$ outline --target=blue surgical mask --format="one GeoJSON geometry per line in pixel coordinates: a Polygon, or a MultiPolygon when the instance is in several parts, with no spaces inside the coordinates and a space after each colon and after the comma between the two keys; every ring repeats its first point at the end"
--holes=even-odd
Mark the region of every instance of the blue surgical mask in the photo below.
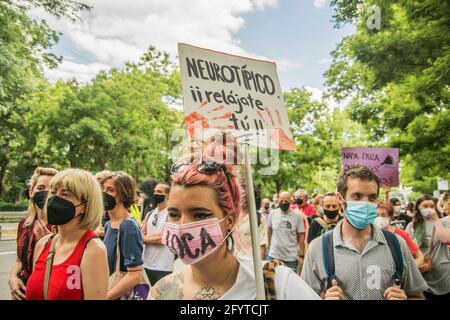
{"type": "Polygon", "coordinates": [[[420,210],[421,215],[425,218],[426,217],[428,217],[430,211],[429,209],[425,209],[421,211],[420,210]]]}
{"type": "Polygon", "coordinates": [[[347,207],[345,211],[345,214],[350,224],[357,229],[362,230],[368,227],[374,221],[377,216],[376,208],[376,204],[370,202],[364,201],[347,201],[347,207]]]}

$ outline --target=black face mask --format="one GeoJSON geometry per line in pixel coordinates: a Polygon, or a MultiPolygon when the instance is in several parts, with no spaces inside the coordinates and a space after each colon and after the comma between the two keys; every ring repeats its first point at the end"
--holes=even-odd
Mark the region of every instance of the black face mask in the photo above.
{"type": "Polygon", "coordinates": [[[324,213],[329,219],[333,219],[336,218],[339,213],[339,210],[330,210],[324,209],[324,213]]]}
{"type": "Polygon", "coordinates": [[[114,197],[104,192],[103,193],[103,197],[104,209],[106,210],[110,210],[114,209],[116,205],[116,201],[114,197]]]}
{"type": "Polygon", "coordinates": [[[290,203],[283,203],[279,205],[279,206],[281,210],[286,212],[287,211],[288,211],[290,207],[290,203]]]}
{"type": "Polygon", "coordinates": [[[157,205],[165,201],[166,196],[164,195],[158,194],[154,194],[154,199],[155,205],[157,205]]]}
{"type": "Polygon", "coordinates": [[[271,205],[267,205],[263,207],[267,210],[269,210],[270,206],[271,205]]]}
{"type": "Polygon", "coordinates": [[[45,201],[47,197],[48,193],[48,191],[39,191],[34,194],[32,199],[35,204],[41,209],[43,209],[45,204],[45,201]]]}
{"type": "Polygon", "coordinates": [[[75,216],[76,208],[84,203],[81,203],[76,206],[71,202],[61,197],[55,195],[48,199],[47,211],[47,215],[48,223],[52,225],[65,225],[73,219],[79,216],[75,216]]]}
{"type": "Polygon", "coordinates": [[[295,200],[295,204],[299,205],[303,204],[303,199],[301,198],[296,198],[295,200]]]}

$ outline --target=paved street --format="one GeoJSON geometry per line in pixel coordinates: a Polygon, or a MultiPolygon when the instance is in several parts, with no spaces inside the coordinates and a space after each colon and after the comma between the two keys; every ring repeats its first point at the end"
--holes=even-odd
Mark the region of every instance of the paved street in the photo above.
{"type": "Polygon", "coordinates": [[[11,297],[9,291],[8,280],[11,267],[15,260],[16,254],[16,240],[2,240],[0,243],[0,300],[9,300],[11,297]]]}

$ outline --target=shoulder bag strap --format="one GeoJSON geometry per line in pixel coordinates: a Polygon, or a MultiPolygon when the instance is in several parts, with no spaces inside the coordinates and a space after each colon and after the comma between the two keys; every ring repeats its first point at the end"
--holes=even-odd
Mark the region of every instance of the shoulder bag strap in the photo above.
{"type": "Polygon", "coordinates": [[[45,272],[44,279],[44,300],[48,300],[48,291],[50,278],[55,251],[56,242],[58,236],[57,234],[53,236],[50,238],[51,243],[49,251],[46,262],[45,272]]]}

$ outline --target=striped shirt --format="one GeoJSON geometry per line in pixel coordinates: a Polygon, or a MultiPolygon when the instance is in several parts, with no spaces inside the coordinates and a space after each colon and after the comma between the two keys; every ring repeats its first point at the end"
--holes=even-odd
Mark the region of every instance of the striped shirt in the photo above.
{"type": "MultiPolygon", "coordinates": [[[[335,266],[335,273],[338,286],[343,290],[344,299],[357,300],[383,300],[385,290],[394,285],[394,279],[395,263],[386,240],[381,230],[372,224],[372,237],[360,253],[350,242],[344,242],[341,236],[342,221],[341,220],[333,231],[333,239],[335,266]]],[[[313,240],[308,249],[301,276],[318,294],[326,291],[327,281],[327,274],[323,266],[322,236],[313,240]]],[[[417,295],[425,291],[428,287],[416,265],[405,241],[401,237],[397,236],[400,244],[404,263],[404,268],[402,278],[402,288],[408,296],[417,295]]]]}

